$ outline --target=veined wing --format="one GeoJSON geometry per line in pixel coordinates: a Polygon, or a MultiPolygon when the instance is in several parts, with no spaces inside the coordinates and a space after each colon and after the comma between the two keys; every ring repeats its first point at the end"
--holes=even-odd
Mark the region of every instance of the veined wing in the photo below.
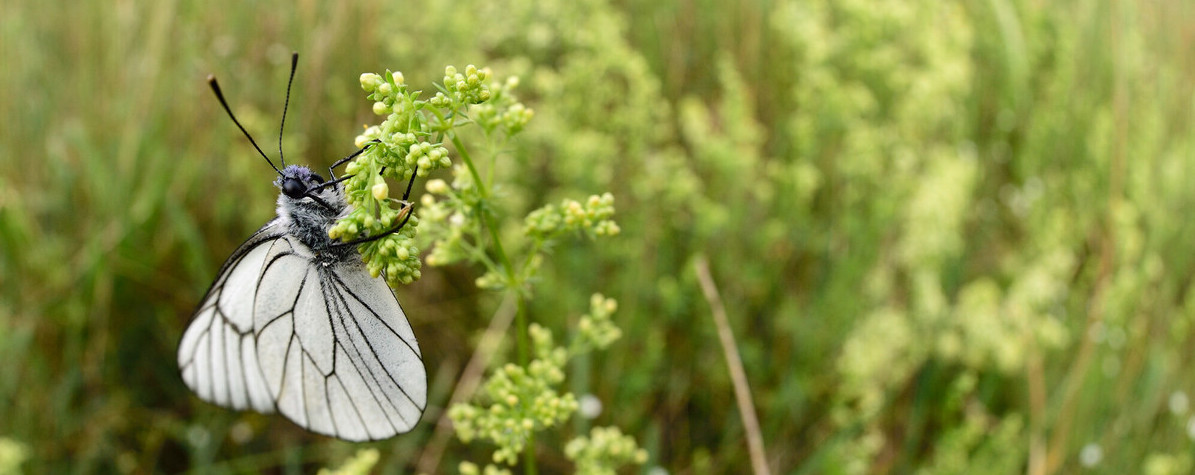
{"type": "Polygon", "coordinates": [[[276,408],[295,423],[311,431],[355,441],[384,439],[411,429],[418,421],[426,405],[426,375],[419,348],[397,299],[382,278],[371,278],[360,261],[325,263],[316,260],[310,249],[291,236],[275,240],[266,256],[258,287],[254,315],[258,359],[276,408]]]}
{"type": "Polygon", "coordinates": [[[267,388],[258,363],[255,338],[253,331],[253,306],[256,288],[264,262],[272,244],[284,234],[284,229],[276,218],[257,231],[231,255],[221,268],[216,279],[199,305],[179,344],[178,362],[183,381],[202,399],[221,406],[237,409],[251,409],[264,413],[274,412],[274,402],[267,388]]]}

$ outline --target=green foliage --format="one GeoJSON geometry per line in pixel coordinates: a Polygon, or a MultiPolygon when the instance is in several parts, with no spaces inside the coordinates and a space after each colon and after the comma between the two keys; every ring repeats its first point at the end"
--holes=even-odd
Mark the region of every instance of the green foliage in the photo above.
{"type": "Polygon", "coordinates": [[[419,249],[413,243],[419,220],[411,214],[410,203],[392,203],[386,177],[403,182],[452,165],[448,150],[439,142],[450,131],[464,122],[459,120],[471,105],[488,101],[491,95],[488,85],[489,73],[469,65],[464,76],[450,66],[446,67],[441,91],[429,100],[419,100],[420,92],[409,90],[402,73],[386,71],[384,75],[364,73],[359,81],[373,103],[373,113],[386,117],[381,124],[367,128],[354,142],[364,151],[345,167],[345,173],[352,176],[344,184],[345,193],[353,210],[329,230],[329,236],[346,242],[385,233],[401,225],[399,231],[359,246],[371,274],[375,277],[384,273],[390,285],[408,284],[420,277],[419,249]],[[436,144],[426,141],[435,138],[436,144]]]}
{"type": "Polygon", "coordinates": [[[457,404],[448,410],[459,438],[467,443],[476,438],[483,438],[499,446],[493,455],[493,462],[514,465],[536,432],[559,425],[568,419],[578,408],[577,399],[570,393],[560,394],[556,389],[564,379],[564,366],[568,355],[565,348],[553,346],[551,332],[535,324],[531,324],[529,331],[534,343],[534,358],[525,368],[514,364],[507,364],[490,374],[484,385],[483,392],[488,405],[457,404]]]}
{"type": "MultiPolygon", "coordinates": [[[[595,293],[591,298],[591,312],[580,318],[574,338],[567,346],[556,346],[551,331],[532,322],[528,330],[533,346],[534,359],[524,366],[507,364],[493,372],[485,382],[483,390],[483,404],[457,404],[448,410],[457,435],[466,444],[479,437],[499,446],[493,455],[493,462],[514,465],[520,452],[524,451],[536,432],[560,425],[578,410],[578,401],[572,393],[559,393],[559,387],[565,379],[566,364],[570,358],[582,355],[591,350],[608,348],[622,333],[609,319],[617,307],[616,301],[595,293]]],[[[567,457],[576,463],[578,472],[591,474],[614,473],[615,468],[628,462],[643,463],[648,455],[636,446],[633,437],[624,435],[615,427],[594,429],[589,437],[579,436],[562,447],[567,457]]]]}
{"type": "Polygon", "coordinates": [[[371,449],[361,449],[351,458],[347,460],[338,468],[334,470],[324,469],[319,470],[318,475],[362,475],[369,474],[379,459],[379,454],[378,450],[370,448],[371,449]]]}
{"type": "Polygon", "coordinates": [[[1190,473],[1192,464],[1191,457],[1187,454],[1163,454],[1156,453],[1148,455],[1144,462],[1141,470],[1143,474],[1152,475],[1176,475],[1186,473],[1190,473]]]}
{"type": "Polygon", "coordinates": [[[17,474],[22,473],[20,468],[22,463],[29,458],[29,449],[23,444],[7,438],[0,437],[0,474],[4,475],[17,474]]]}
{"type": "MultiPolygon", "coordinates": [[[[568,355],[550,392],[595,397],[613,409],[589,419],[577,413],[532,440],[545,473],[581,469],[582,457],[605,458],[619,437],[596,436],[593,427],[616,427],[650,455],[642,468],[695,473],[738,472],[750,464],[731,383],[692,268],[693,255],[708,255],[746,369],[770,463],[775,473],[1182,473],[1191,469],[1190,404],[1176,404],[1195,392],[1191,228],[1195,61],[1185,46],[1195,23],[1187,2],[972,0],[673,2],[506,0],[239,3],[217,2],[85,2],[60,10],[25,0],[7,3],[0,26],[0,89],[0,244],[0,435],[20,446],[27,472],[304,472],[341,464],[360,448],[305,433],[280,418],[225,410],[198,401],[182,386],[173,363],[178,336],[224,257],[271,216],[276,196],[267,168],[224,117],[201,80],[216,73],[235,111],[265,150],[272,150],[291,48],[302,53],[283,142],[288,161],[322,167],[369,144],[349,186],[357,211],[338,230],[342,240],[383,231],[410,215],[405,232],[362,246],[366,258],[398,288],[429,366],[429,409],[414,432],[377,445],[379,472],[410,472],[428,452],[438,418],[497,301],[487,289],[523,295],[525,324],[550,328],[568,355]],[[617,313],[579,317],[575,307],[598,291],[619,301],[617,313]],[[443,78],[424,95],[393,74],[356,75],[398,66],[411,78],[443,78]],[[572,342],[620,335],[609,351],[572,353],[572,342]],[[409,204],[398,200],[417,164],[419,175],[409,204]],[[491,69],[443,71],[448,64],[487,64],[491,69]]],[[[435,470],[501,474],[505,467],[461,463],[489,460],[490,444],[451,442],[435,470]]],[[[529,379],[534,344],[526,337],[526,362],[519,361],[519,331],[510,331],[491,375],[513,364],[529,379]]]]}
{"type": "Polygon", "coordinates": [[[592,429],[589,436],[580,436],[570,441],[565,448],[566,455],[576,463],[576,473],[586,475],[614,475],[618,466],[625,464],[632,463],[643,464],[648,458],[646,451],[638,448],[633,438],[623,434],[617,427],[597,427],[592,429]]]}
{"type": "Polygon", "coordinates": [[[458,467],[459,473],[463,475],[478,475],[482,474],[487,475],[510,475],[512,471],[490,464],[485,465],[483,469],[479,469],[476,464],[469,462],[461,462],[458,467]]]}
{"type": "MultiPolygon", "coordinates": [[[[534,433],[560,425],[576,412],[578,404],[574,394],[558,392],[568,358],[595,348],[604,348],[621,335],[609,318],[617,303],[596,293],[591,299],[592,314],[582,317],[576,336],[567,348],[554,346],[550,330],[528,320],[522,312],[546,251],[567,234],[582,234],[591,238],[617,234],[612,194],[591,197],[584,203],[566,199],[559,208],[550,204],[530,212],[524,220],[523,244],[513,246],[498,233],[505,213],[492,192],[498,184],[482,175],[466,144],[471,137],[466,125],[477,125],[490,147],[521,132],[534,113],[519,102],[513,92],[518,78],[512,78],[494,94],[489,86],[490,71],[469,65],[463,75],[448,65],[436,96],[424,102],[418,92],[408,90],[403,73],[363,74],[359,79],[377,115],[388,115],[381,125],[369,127],[355,142],[363,150],[346,168],[345,192],[354,210],[329,230],[330,237],[350,240],[385,232],[397,223],[404,223],[401,231],[361,247],[363,258],[375,277],[384,270],[391,285],[410,282],[420,276],[414,228],[419,222],[411,203],[401,202],[399,209],[389,205],[387,179],[411,180],[432,170],[452,166],[444,141],[451,142],[463,162],[454,168],[451,186],[439,179],[429,182],[423,200],[432,250],[427,261],[436,266],[463,261],[484,266],[485,272],[475,282],[480,289],[509,290],[518,302],[519,365],[508,363],[490,374],[482,389],[486,405],[456,404],[447,411],[459,438],[467,443],[480,437],[497,445],[492,461],[514,466],[525,452],[524,470],[535,473],[534,433]],[[528,359],[526,337],[532,340],[533,355],[528,359]],[[525,257],[508,254],[507,249],[524,252],[525,257]],[[419,140],[433,137],[436,143],[419,140]]],[[[594,442],[577,438],[569,457],[582,453],[577,463],[586,472],[612,471],[624,458],[607,452],[635,444],[632,437],[620,435],[612,442],[595,434],[594,442]]],[[[476,467],[464,465],[461,471],[474,471],[476,467]]],[[[498,164],[496,155],[490,162],[493,168],[498,164]]]]}

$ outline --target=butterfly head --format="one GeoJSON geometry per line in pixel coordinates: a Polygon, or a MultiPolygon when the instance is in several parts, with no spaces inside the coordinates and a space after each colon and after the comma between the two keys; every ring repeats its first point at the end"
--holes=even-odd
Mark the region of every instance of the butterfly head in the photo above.
{"type": "Polygon", "coordinates": [[[287,208],[305,208],[318,209],[325,212],[320,214],[338,214],[345,206],[343,196],[338,184],[325,182],[324,178],[306,167],[295,165],[289,165],[281,170],[280,174],[273,184],[281,190],[279,204],[287,208]]]}
{"type": "Polygon", "coordinates": [[[284,194],[292,199],[299,200],[309,196],[309,192],[314,191],[320,191],[320,185],[324,184],[324,179],[316,173],[305,167],[296,165],[291,165],[284,168],[279,177],[273,182],[284,194]]]}

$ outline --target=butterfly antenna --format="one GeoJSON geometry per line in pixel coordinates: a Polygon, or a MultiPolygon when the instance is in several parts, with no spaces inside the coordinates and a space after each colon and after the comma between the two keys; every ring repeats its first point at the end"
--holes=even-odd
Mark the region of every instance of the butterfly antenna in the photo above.
{"type": "Polygon", "coordinates": [[[280,161],[282,166],[285,167],[285,160],[284,160],[282,143],[285,120],[289,102],[289,97],[297,66],[298,56],[298,52],[292,52],[292,62],[290,76],[287,87],[286,95],[280,128],[279,137],[279,147],[280,161]]]}
{"type": "Polygon", "coordinates": [[[230,117],[259,153],[279,175],[282,175],[281,171],[277,168],[256,143],[252,137],[236,118],[226,101],[218,85],[217,81],[213,75],[208,75],[208,82],[219,101],[230,117]]]}

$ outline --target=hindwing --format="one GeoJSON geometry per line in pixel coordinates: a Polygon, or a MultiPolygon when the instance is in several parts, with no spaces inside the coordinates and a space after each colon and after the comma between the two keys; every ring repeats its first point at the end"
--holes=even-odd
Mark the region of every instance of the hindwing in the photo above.
{"type": "Polygon", "coordinates": [[[426,375],[419,348],[402,308],[382,277],[372,278],[360,260],[323,262],[310,249],[291,235],[271,241],[257,284],[253,323],[258,359],[267,388],[279,412],[311,431],[354,441],[383,439],[410,430],[418,421],[426,405],[426,375]]]}

